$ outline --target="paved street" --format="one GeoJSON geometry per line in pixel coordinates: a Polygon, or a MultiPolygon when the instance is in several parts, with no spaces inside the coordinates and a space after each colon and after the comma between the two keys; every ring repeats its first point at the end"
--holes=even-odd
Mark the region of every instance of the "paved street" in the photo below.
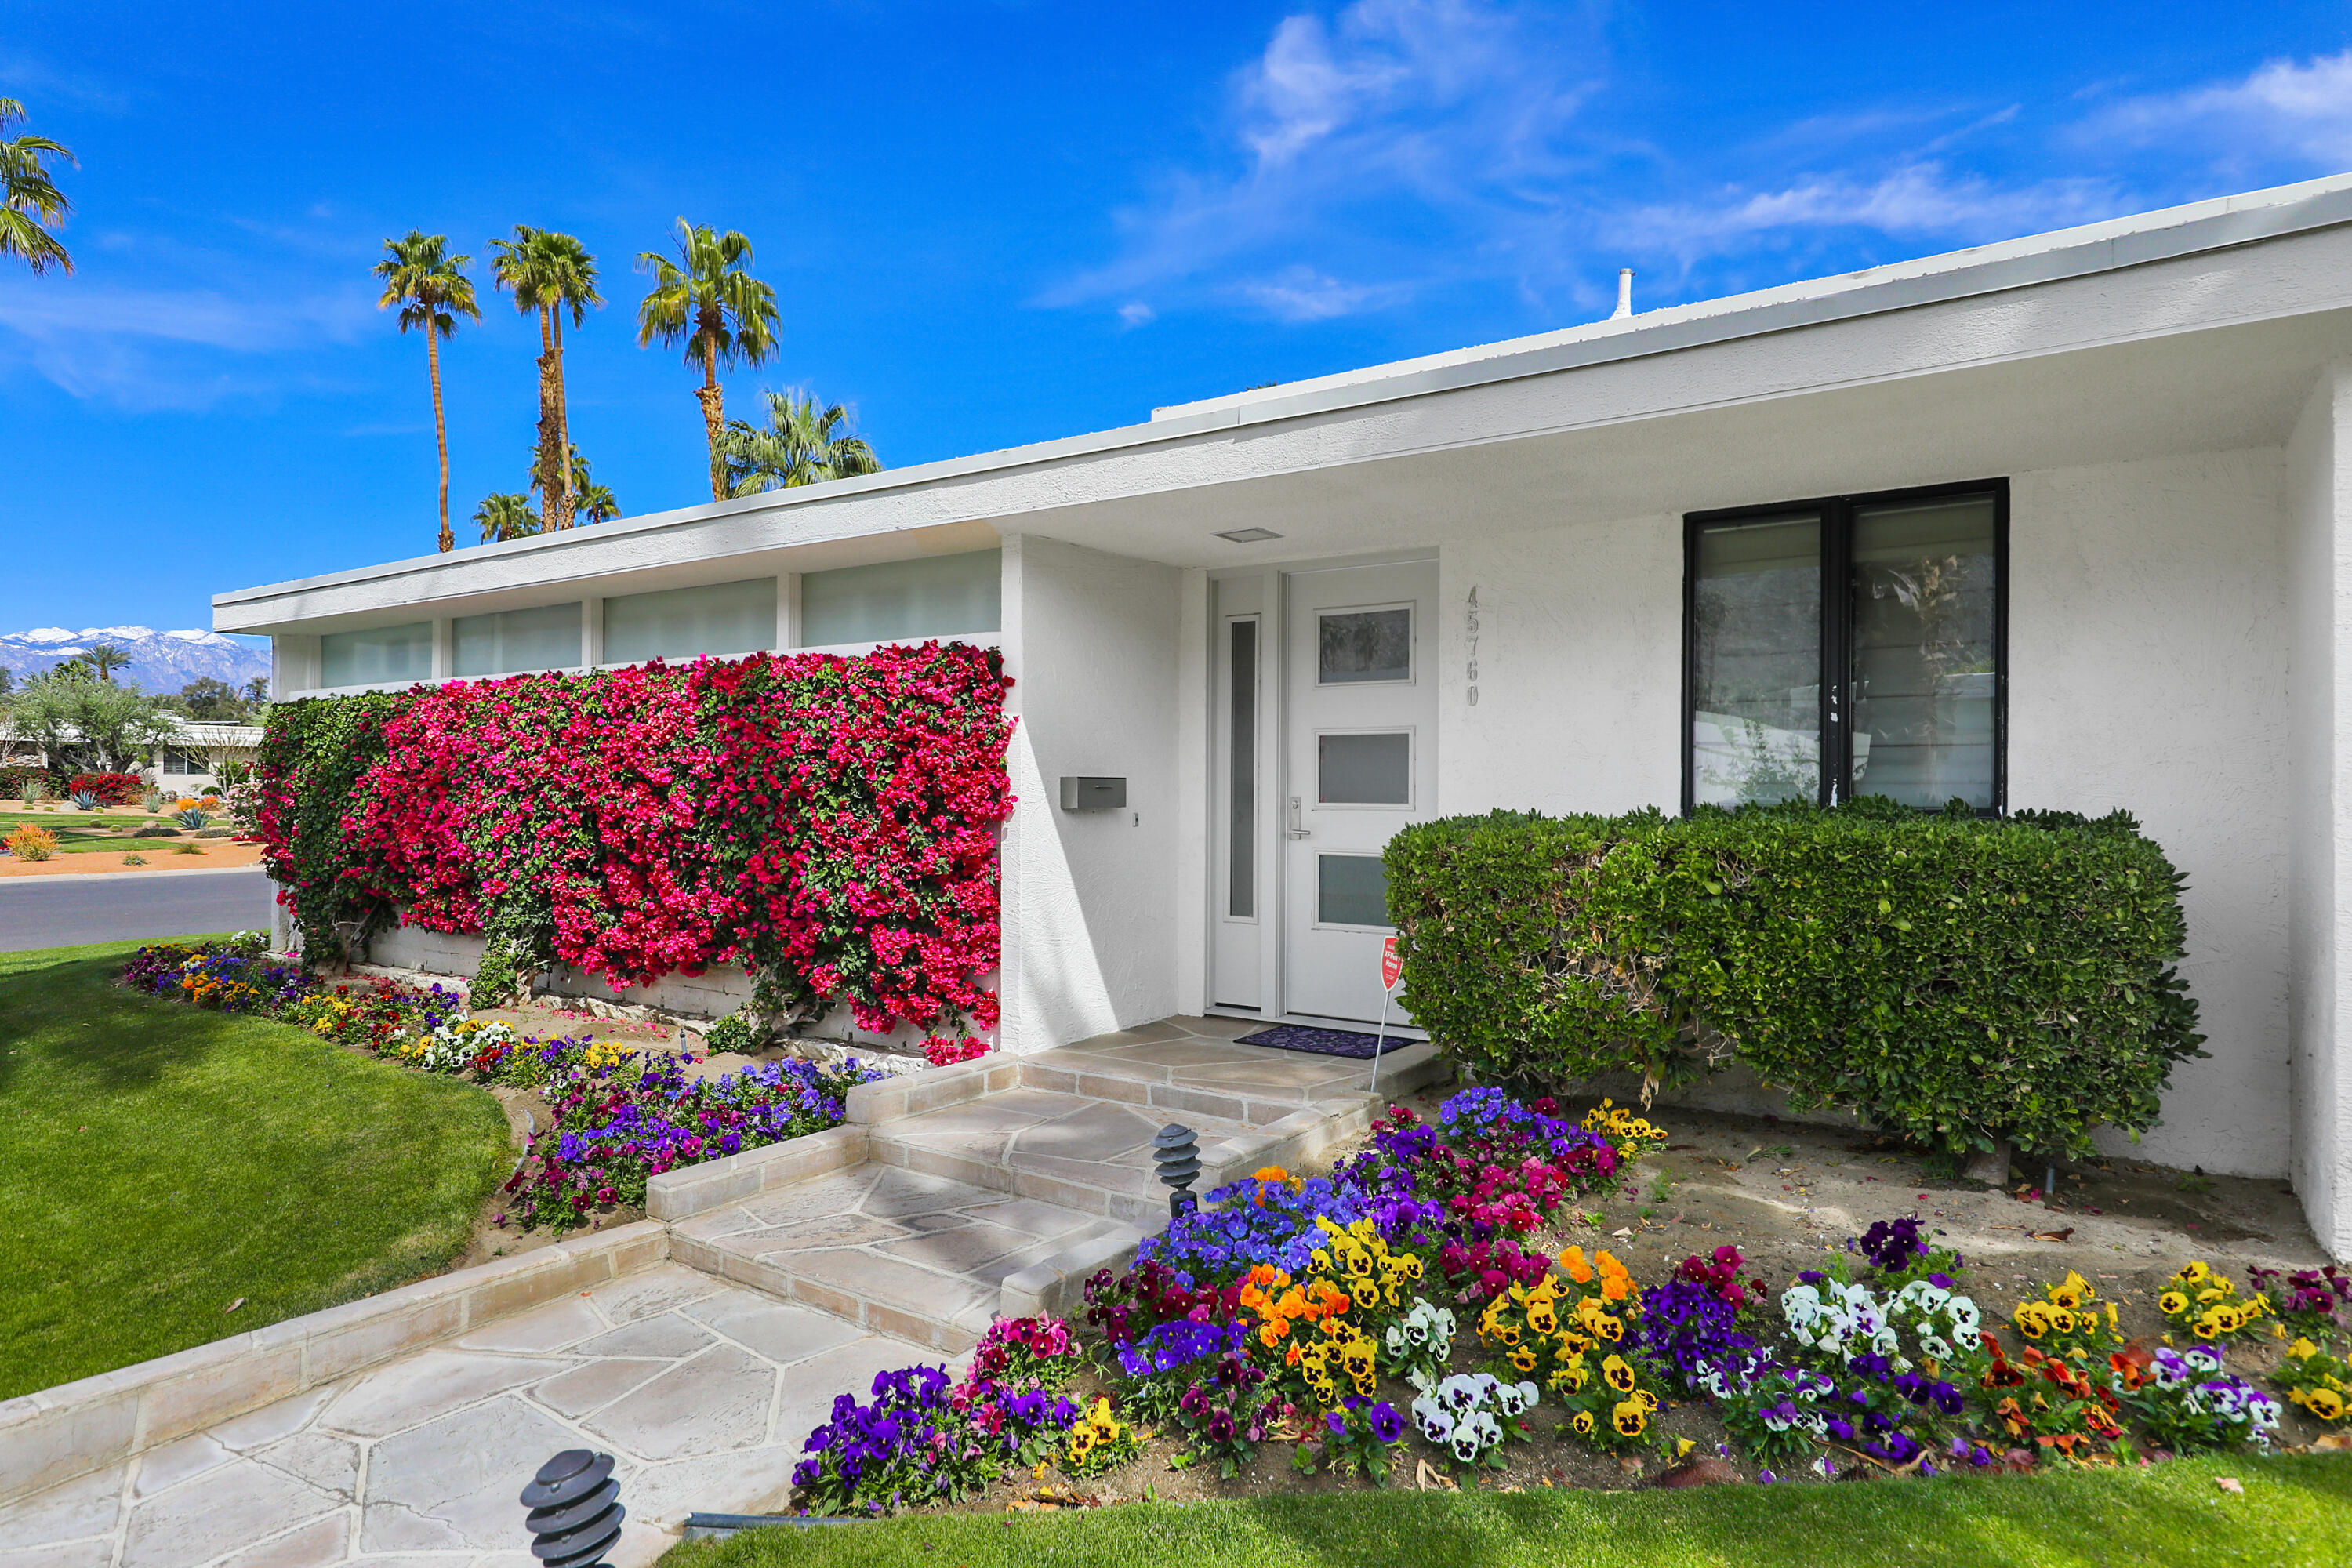
{"type": "Polygon", "coordinates": [[[260,870],[229,872],[188,872],[150,876],[119,875],[0,880],[0,952],[246,929],[267,929],[272,910],[268,879],[260,870]]]}

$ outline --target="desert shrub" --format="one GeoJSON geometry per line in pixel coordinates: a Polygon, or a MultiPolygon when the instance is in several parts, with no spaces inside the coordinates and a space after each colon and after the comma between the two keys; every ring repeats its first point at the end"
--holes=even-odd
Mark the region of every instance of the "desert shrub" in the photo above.
{"type": "Polygon", "coordinates": [[[28,801],[37,799],[37,795],[26,794],[27,790],[39,784],[46,780],[45,770],[37,764],[24,763],[0,763],[0,797],[28,801]]]}
{"type": "Polygon", "coordinates": [[[2023,814],[2005,821],[1912,813],[1883,801],[1831,810],[1796,806],[1609,817],[1499,813],[1410,826],[1387,849],[1391,911],[1405,953],[1406,1005],[1460,1065],[1486,1079],[1552,1084],[1624,1068],[1669,1084],[1736,1059],[1806,1107],[1846,1109],[1906,1137],[1960,1152],[2004,1136],[2034,1149],[2086,1152],[2091,1127],[2105,1121],[2136,1133],[2154,1123],[2171,1064],[2200,1054],[2196,1006],[2173,966],[2185,950],[2179,874],[2124,813],[2095,822],[2067,814],[2023,814]]]}
{"type": "Polygon", "coordinates": [[[167,837],[179,837],[179,829],[159,824],[149,824],[139,828],[131,836],[137,838],[167,837]]]}
{"type": "Polygon", "coordinates": [[[145,791],[144,782],[137,775],[126,773],[110,772],[78,773],[68,781],[68,794],[77,795],[87,793],[95,796],[100,804],[110,805],[128,805],[141,800],[145,791]]]}
{"type": "Polygon", "coordinates": [[[3,840],[11,853],[20,859],[34,862],[47,860],[55,851],[58,842],[54,833],[35,824],[24,823],[16,827],[3,840]]]}
{"type": "Polygon", "coordinates": [[[704,1034],[706,1048],[712,1053],[730,1052],[747,1055],[758,1049],[766,1038],[768,1030],[747,1011],[740,1010],[714,1022],[704,1034]]]}

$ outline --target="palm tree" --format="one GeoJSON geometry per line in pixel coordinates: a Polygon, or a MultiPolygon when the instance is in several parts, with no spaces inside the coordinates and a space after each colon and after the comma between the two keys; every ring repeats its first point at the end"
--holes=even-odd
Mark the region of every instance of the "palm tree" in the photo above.
{"type": "Polygon", "coordinates": [[[577,327],[583,320],[585,305],[604,303],[596,290],[594,260],[575,237],[517,224],[513,238],[490,241],[499,255],[492,267],[497,286],[512,291],[518,310],[538,310],[543,348],[539,361],[541,413],[533,485],[545,498],[550,528],[569,528],[572,492],[562,454],[570,447],[562,367],[562,315],[568,308],[577,327]]]}
{"type": "Polygon", "coordinates": [[[242,690],[242,697],[248,705],[257,707],[268,702],[269,680],[268,677],[256,677],[247,682],[242,690]]]}
{"type": "Polygon", "coordinates": [[[527,494],[512,492],[495,492],[485,498],[474,513],[474,520],[480,529],[482,542],[502,542],[536,535],[546,530],[541,515],[531,510],[527,494]]]}
{"type": "Polygon", "coordinates": [[[575,446],[570,448],[570,493],[579,514],[585,515],[591,523],[608,521],[621,515],[621,509],[611,488],[593,480],[589,462],[575,446]]]}
{"type": "Polygon", "coordinates": [[[763,391],[768,411],[767,426],[761,429],[741,420],[729,420],[721,451],[728,497],[742,497],[771,489],[791,488],[879,471],[884,467],[865,438],[847,433],[848,411],[839,403],[820,407],[814,395],[796,388],[783,393],[763,391]]]}
{"type": "MultiPolygon", "coordinates": [[[[69,254],[49,228],[61,223],[70,210],[70,203],[58,188],[43,160],[50,155],[79,166],[71,152],[51,139],[28,134],[0,141],[0,256],[19,256],[37,276],[55,267],[70,273],[74,268],[69,254]]],[[[23,105],[15,99],[0,97],[0,131],[26,116],[23,105]]]]}
{"type": "Polygon", "coordinates": [[[100,679],[110,683],[115,670],[127,668],[134,662],[128,651],[111,643],[98,643],[88,650],[86,657],[91,668],[100,679]]]}
{"type": "MultiPolygon", "coordinates": [[[[575,328],[583,324],[585,305],[604,306],[604,300],[596,289],[597,275],[593,258],[574,236],[542,230],[541,240],[548,260],[547,274],[552,299],[549,310],[554,352],[553,386],[557,451],[573,452],[569,431],[567,386],[564,369],[563,313],[568,308],[575,328]]],[[[565,470],[560,507],[552,525],[565,530],[573,526],[573,515],[581,496],[571,471],[565,470]]]]}
{"type": "Polygon", "coordinates": [[[556,496],[562,489],[552,385],[555,356],[546,251],[541,242],[542,231],[518,223],[512,239],[492,239],[489,244],[496,256],[492,263],[494,287],[511,291],[518,311],[537,310],[543,350],[538,360],[540,415],[530,487],[545,495],[550,517],[557,514],[556,496]]]}
{"type": "Polygon", "coordinates": [[[448,255],[446,236],[427,236],[414,228],[404,239],[384,241],[387,256],[372,269],[386,284],[378,308],[400,306],[399,323],[404,334],[414,326],[425,330],[439,460],[439,551],[446,553],[455,548],[448,515],[448,459],[438,351],[439,340],[454,335],[458,314],[480,321],[472,280],[464,274],[472,258],[448,255]]]}
{"type": "Polygon", "coordinates": [[[706,422],[713,500],[724,500],[722,462],[723,395],[717,377],[720,363],[756,369],[776,354],[778,313],[772,289],[744,269],[752,259],[751,242],[738,231],[719,235],[708,226],[693,226],[681,217],[677,223],[681,265],[656,252],[640,253],[639,267],[655,274],[655,285],[640,305],[640,346],[660,340],[666,345],[683,344],[687,364],[702,368],[704,384],[696,391],[706,422]]]}

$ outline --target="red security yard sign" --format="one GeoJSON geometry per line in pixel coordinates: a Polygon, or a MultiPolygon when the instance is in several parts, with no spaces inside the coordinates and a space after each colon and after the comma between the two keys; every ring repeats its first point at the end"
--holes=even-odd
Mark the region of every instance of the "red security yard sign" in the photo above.
{"type": "Polygon", "coordinates": [[[1402,974],[1402,966],[1397,937],[1392,935],[1384,940],[1381,959],[1381,972],[1383,979],[1383,997],[1380,1032],[1373,1055],[1370,1089],[1377,1092],[1380,1062],[1385,1047],[1386,1023],[1392,992],[1402,974]]]}

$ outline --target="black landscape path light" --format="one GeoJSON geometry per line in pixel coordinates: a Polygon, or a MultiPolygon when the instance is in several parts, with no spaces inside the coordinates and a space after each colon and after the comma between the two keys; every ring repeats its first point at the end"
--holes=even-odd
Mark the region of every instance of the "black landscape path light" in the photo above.
{"type": "Polygon", "coordinates": [[[1172,1219],[1197,1206],[1197,1200],[1190,1189],[1201,1172],[1199,1151],[1194,1131],[1180,1124],[1171,1123],[1161,1128],[1152,1142],[1158,1179],[1171,1189],[1170,1210],[1172,1219]]]}
{"type": "Polygon", "coordinates": [[[619,1486],[611,1477],[614,1457],[584,1449],[561,1450],[542,1466],[519,1499],[530,1511],[525,1524],[533,1531],[532,1554],[549,1568],[603,1568],[604,1554],[617,1542],[625,1510],[617,1500],[619,1486]]]}

